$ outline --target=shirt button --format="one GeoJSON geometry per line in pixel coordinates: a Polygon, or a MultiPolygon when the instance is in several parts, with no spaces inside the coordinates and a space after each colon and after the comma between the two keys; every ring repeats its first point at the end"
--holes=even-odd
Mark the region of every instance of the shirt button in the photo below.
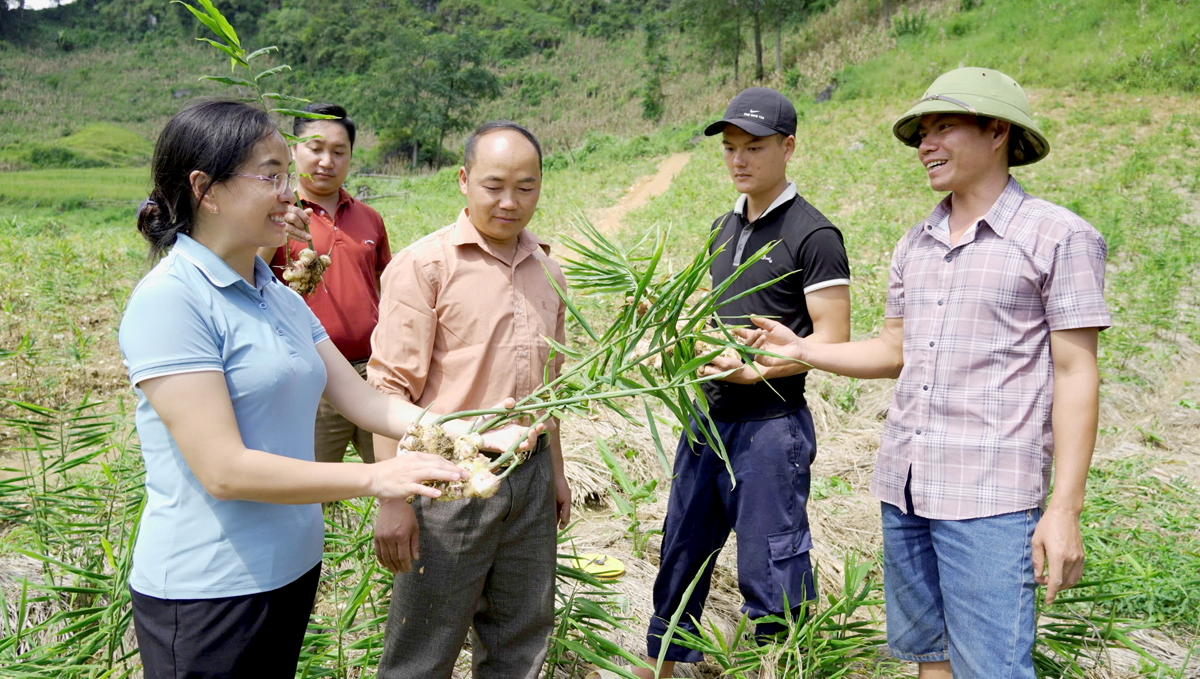
{"type": "Polygon", "coordinates": [[[285,335],[284,334],[284,331],[280,328],[277,328],[277,334],[281,336],[285,335]]]}
{"type": "Polygon", "coordinates": [[[525,357],[527,353],[527,352],[523,350],[523,351],[520,352],[520,356],[523,357],[525,357]]]}
{"type": "Polygon", "coordinates": [[[930,341],[929,344],[930,347],[934,347],[935,346],[935,342],[934,341],[930,341]]]}
{"type": "Polygon", "coordinates": [[[944,259],[947,263],[951,262],[953,258],[952,255],[948,254],[949,255],[946,255],[944,259]]]}
{"type": "Polygon", "coordinates": [[[937,303],[938,306],[942,306],[944,302],[943,300],[938,300],[937,303]]]}
{"type": "Polygon", "coordinates": [[[924,391],[928,391],[929,389],[929,385],[924,385],[923,388],[924,391]]]}
{"type": "Polygon", "coordinates": [[[918,428],[918,429],[915,430],[915,434],[917,435],[921,435],[922,434],[922,430],[918,428]]]}
{"type": "Polygon", "coordinates": [[[267,304],[265,303],[260,303],[260,308],[265,309],[267,308],[267,304]]]}
{"type": "Polygon", "coordinates": [[[927,230],[931,230],[932,228],[932,226],[927,224],[926,228],[927,230]]]}

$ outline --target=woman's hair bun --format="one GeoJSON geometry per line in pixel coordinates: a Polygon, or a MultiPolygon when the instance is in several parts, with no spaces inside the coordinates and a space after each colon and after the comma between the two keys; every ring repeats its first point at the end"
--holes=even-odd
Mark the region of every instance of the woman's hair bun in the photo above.
{"type": "Polygon", "coordinates": [[[170,226],[169,220],[163,207],[152,197],[142,202],[137,212],[137,228],[142,235],[152,242],[157,241],[162,232],[170,226]]]}

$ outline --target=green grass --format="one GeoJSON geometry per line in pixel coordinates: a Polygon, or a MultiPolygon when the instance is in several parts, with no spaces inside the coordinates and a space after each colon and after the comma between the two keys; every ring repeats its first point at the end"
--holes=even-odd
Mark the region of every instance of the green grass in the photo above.
{"type": "Polygon", "coordinates": [[[1177,479],[1163,479],[1153,473],[1154,461],[1143,457],[1133,457],[1103,465],[1091,471],[1082,521],[1090,566],[1087,575],[1088,580],[1118,580],[1096,589],[1103,594],[1120,596],[1110,606],[1117,615],[1144,620],[1156,626],[1177,626],[1196,636],[1200,634],[1200,492],[1177,479]]]}
{"type": "Polygon", "coordinates": [[[144,167],[115,167],[106,168],[38,170],[0,173],[0,203],[28,207],[52,207],[64,210],[83,207],[90,204],[127,204],[132,208],[147,196],[149,191],[149,170],[144,167]]]}
{"type": "Polygon", "coordinates": [[[0,149],[0,163],[13,167],[24,169],[76,168],[127,166],[144,166],[149,162],[153,149],[153,144],[143,137],[125,128],[108,123],[92,123],[64,137],[46,142],[14,143],[0,149]]]}
{"type": "Polygon", "coordinates": [[[977,9],[953,12],[948,16],[930,19],[922,29],[897,37],[895,49],[861,65],[848,67],[837,75],[839,99],[890,94],[914,99],[938,74],[962,65],[996,68],[1012,76],[1025,87],[1079,88],[1099,92],[1123,91],[1197,93],[1200,89],[1200,9],[1192,2],[1173,0],[1147,0],[1140,2],[1108,2],[1104,0],[987,0],[977,9]]]}
{"type": "MultiPolygon", "coordinates": [[[[802,102],[797,151],[788,171],[803,195],[843,229],[852,266],[853,332],[857,339],[878,332],[890,256],[899,235],[930,211],[940,196],[931,192],[911,150],[892,139],[889,125],[937,72],[970,55],[971,63],[1000,67],[1023,81],[1054,150],[1045,161],[1013,172],[1028,191],[1074,210],[1103,232],[1111,250],[1106,293],[1115,326],[1101,335],[1102,401],[1109,408],[1118,390],[1154,393],[1182,356],[1181,343],[1200,340],[1196,303],[1200,268],[1200,102],[1186,93],[1196,62],[1171,50],[1195,38],[1195,2],[1102,3],[1090,0],[1059,3],[993,0],[976,10],[931,16],[923,29],[896,38],[896,50],[843,72],[839,97],[821,106],[802,102]]],[[[133,226],[134,206],[147,195],[147,168],[117,167],[0,173],[0,258],[7,266],[0,284],[0,394],[66,409],[79,403],[86,391],[110,400],[106,412],[130,403],[129,387],[118,364],[114,332],[130,290],[147,268],[144,243],[133,226]]],[[[1075,613],[1115,613],[1185,641],[1200,633],[1196,596],[1200,567],[1196,489],[1151,475],[1154,458],[1135,456],[1092,469],[1084,518],[1090,588],[1069,593],[1075,613]]],[[[604,74],[604,60],[581,66],[594,44],[565,45],[558,50],[575,61],[520,61],[513,69],[543,70],[561,83],[557,94],[525,109],[503,100],[488,112],[559,119],[565,142],[547,157],[543,198],[530,229],[557,246],[577,214],[613,203],[634,180],[653,171],[656,155],[687,148],[712,92],[693,91],[697,113],[674,119],[664,130],[619,127],[625,101],[619,78],[589,99],[585,90],[604,74]]],[[[110,121],[146,139],[182,103],[170,97],[170,87],[195,87],[194,76],[212,56],[181,45],[181,56],[166,58],[147,46],[48,57],[46,62],[0,45],[5,67],[0,79],[1,146],[87,138],[86,123],[110,121]],[[31,112],[9,117],[14,102],[30,94],[31,112]],[[57,109],[69,92],[80,92],[80,104],[57,109]],[[112,99],[108,109],[87,104],[112,99]]],[[[347,504],[329,515],[329,568],[311,638],[314,663],[334,673],[375,658],[387,589],[369,554],[369,502],[347,504]]],[[[72,580],[112,589],[99,533],[77,527],[105,496],[106,538],[120,541],[129,485],[137,483],[138,463],[125,420],[112,431],[125,457],[109,466],[119,484],[105,483],[103,469],[79,470],[81,487],[42,489],[43,504],[1,500],[7,531],[0,552],[32,545],[109,578],[72,580]],[[38,505],[44,523],[29,526],[13,515],[38,505]]],[[[617,239],[629,245],[650,227],[671,228],[672,237],[663,268],[680,267],[704,240],[712,220],[735,201],[716,140],[702,138],[669,191],[628,216],[617,239]]],[[[370,202],[384,217],[395,250],[452,221],[463,205],[452,169],[393,179],[352,176],[348,189],[385,197],[370,202]]],[[[113,600],[76,592],[30,593],[62,611],[109,605],[113,600]]],[[[858,413],[860,382],[819,394],[847,413],[858,413]]],[[[589,318],[607,318],[617,304],[601,294],[575,300],[589,318]]],[[[632,42],[613,63],[626,71],[635,62],[632,42]]],[[[835,479],[816,489],[829,497],[843,492],[835,479]]],[[[51,567],[45,573],[59,587],[70,578],[51,567]]],[[[46,643],[38,662],[51,663],[56,647],[46,643]]],[[[106,624],[121,625],[120,606],[109,611],[106,624]]],[[[120,568],[127,552],[117,545],[113,563],[120,568]]],[[[0,403],[0,417],[18,415],[13,407],[0,403]]],[[[70,149],[92,153],[89,142],[70,149]]],[[[554,657],[573,658],[562,646],[554,657]]]]}

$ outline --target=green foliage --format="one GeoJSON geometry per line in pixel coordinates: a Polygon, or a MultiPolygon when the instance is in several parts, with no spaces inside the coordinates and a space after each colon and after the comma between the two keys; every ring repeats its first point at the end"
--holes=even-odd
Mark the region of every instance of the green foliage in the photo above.
{"type": "Polygon", "coordinates": [[[646,23],[644,29],[645,34],[644,51],[645,64],[643,77],[641,105],[643,118],[658,121],[664,114],[665,95],[663,91],[662,80],[667,68],[667,58],[662,45],[661,29],[659,23],[651,17],[646,23]]]}
{"type": "MultiPolygon", "coordinates": [[[[477,106],[500,95],[501,82],[490,68],[497,29],[504,35],[504,44],[532,40],[546,45],[548,40],[516,35],[512,16],[497,28],[491,24],[501,7],[488,8],[464,3],[444,3],[432,17],[405,0],[384,0],[383,6],[375,2],[330,3],[317,0],[295,0],[286,7],[264,18],[265,30],[281,34],[280,49],[284,57],[307,67],[306,90],[321,98],[345,104],[353,117],[376,128],[383,147],[376,152],[379,160],[406,159],[415,167],[427,164],[439,166],[444,156],[443,144],[447,136],[475,126],[477,106]],[[477,30],[476,25],[493,26],[477,30]]],[[[546,22],[536,22],[542,29],[548,30],[546,22]]]]}
{"type": "MultiPolygon", "coordinates": [[[[654,535],[663,533],[660,529],[642,530],[638,512],[639,505],[656,501],[654,493],[657,486],[657,479],[650,479],[636,485],[624,470],[623,466],[602,438],[597,438],[596,442],[605,466],[609,469],[618,488],[611,495],[617,505],[617,513],[627,521],[627,532],[631,537],[633,555],[638,558],[644,558],[644,550],[649,539],[654,535]]],[[[636,455],[636,451],[628,450],[624,454],[628,459],[636,455]]]]}
{"type": "MultiPolygon", "coordinates": [[[[875,610],[883,603],[879,596],[880,587],[870,575],[877,565],[850,553],[846,558],[840,591],[826,595],[825,601],[815,599],[796,603],[797,611],[785,610],[783,617],[774,616],[753,620],[744,615],[735,633],[727,638],[714,624],[707,627],[696,620],[697,634],[692,634],[683,629],[676,629],[674,643],[703,652],[722,668],[722,676],[744,679],[757,676],[803,677],[817,679],[831,679],[894,667],[897,663],[880,661],[878,650],[885,642],[875,610]],[[773,639],[761,644],[747,633],[750,625],[777,623],[785,629],[773,639]]],[[[819,569],[814,566],[814,581],[819,575],[819,569]]],[[[785,609],[790,608],[785,596],[785,609]]]]}
{"type": "Polygon", "coordinates": [[[640,23],[639,18],[662,12],[670,3],[666,0],[653,0],[648,2],[641,0],[550,0],[544,4],[549,12],[565,20],[568,25],[590,36],[611,40],[621,37],[630,32],[640,23]]]}
{"type": "Polygon", "coordinates": [[[901,7],[900,11],[893,15],[891,22],[891,31],[893,35],[897,37],[906,36],[913,36],[921,34],[926,28],[928,24],[928,18],[926,12],[923,10],[910,11],[908,7],[901,7]]]}
{"type": "Polygon", "coordinates": [[[515,89],[515,97],[528,107],[536,107],[541,105],[544,97],[553,97],[562,88],[563,84],[561,80],[553,75],[540,71],[516,71],[506,76],[503,81],[506,88],[515,89]]]}
{"type": "MultiPolygon", "coordinates": [[[[0,420],[0,425],[19,433],[15,447],[29,473],[8,474],[0,483],[0,518],[8,528],[4,551],[29,559],[36,567],[19,586],[20,596],[0,612],[0,675],[73,679],[132,676],[139,669],[128,582],[145,494],[143,465],[130,418],[87,401],[61,410],[2,400],[0,406],[15,409],[16,415],[0,420]]],[[[310,620],[299,660],[303,676],[345,676],[379,664],[392,578],[375,563],[371,529],[377,504],[370,498],[332,504],[326,511],[325,555],[317,604],[310,620]]],[[[574,655],[597,662],[621,652],[605,635],[623,627],[616,593],[582,570],[561,564],[557,566],[555,631],[550,656],[551,664],[569,662],[574,655]]],[[[570,540],[564,531],[558,542],[570,540]]]]}
{"type": "Polygon", "coordinates": [[[963,64],[998,69],[1011,75],[1026,88],[1047,87],[1106,91],[1163,92],[1193,93],[1200,90],[1200,22],[1187,20],[1195,14],[1194,3],[1181,3],[1177,0],[1150,0],[1140,3],[1113,3],[1100,0],[1012,0],[1002,3],[993,3],[928,21],[928,26],[915,32],[921,12],[902,9],[894,18],[897,35],[901,34],[899,19],[906,17],[903,35],[895,50],[860,65],[847,67],[838,73],[837,99],[885,95],[915,98],[937,75],[963,64]]]}
{"type": "Polygon", "coordinates": [[[89,205],[123,203],[128,206],[134,206],[148,195],[148,171],[144,168],[121,167],[117,168],[98,168],[81,170],[59,169],[0,173],[0,203],[32,207],[45,206],[67,209],[89,205]]]}
{"type": "Polygon", "coordinates": [[[1200,562],[1200,491],[1179,480],[1165,480],[1154,473],[1152,462],[1144,457],[1130,457],[1093,468],[1090,473],[1082,521],[1089,562],[1087,579],[1107,582],[1092,588],[1098,593],[1114,597],[1108,607],[1118,616],[1143,620],[1155,625],[1179,626],[1194,634],[1200,631],[1200,562]]]}

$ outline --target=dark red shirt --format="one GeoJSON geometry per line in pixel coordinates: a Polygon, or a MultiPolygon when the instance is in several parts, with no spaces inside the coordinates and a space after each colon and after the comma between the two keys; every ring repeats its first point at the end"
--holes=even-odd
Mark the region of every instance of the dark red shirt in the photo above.
{"type": "MultiPolygon", "coordinates": [[[[320,205],[302,200],[302,206],[314,210],[309,226],[313,239],[313,248],[320,254],[328,254],[332,261],[321,282],[305,300],[341,353],[351,362],[363,361],[371,356],[370,338],[378,320],[379,293],[377,283],[379,276],[392,257],[382,218],[377,212],[341,189],[335,215],[330,216],[320,205]]],[[[271,262],[272,270],[281,281],[284,255],[282,246],[276,252],[271,262]]],[[[290,239],[288,243],[293,260],[307,246],[303,243],[290,239]]]]}

